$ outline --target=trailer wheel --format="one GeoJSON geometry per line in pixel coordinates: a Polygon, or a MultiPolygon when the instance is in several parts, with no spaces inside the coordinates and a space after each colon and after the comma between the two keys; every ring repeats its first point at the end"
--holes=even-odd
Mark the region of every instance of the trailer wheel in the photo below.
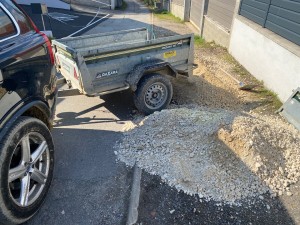
{"type": "Polygon", "coordinates": [[[41,206],[44,201],[50,186],[53,175],[54,157],[54,145],[52,139],[51,133],[43,122],[37,119],[29,117],[20,117],[15,123],[11,129],[0,142],[0,187],[1,191],[0,196],[0,224],[19,224],[24,222],[33,216],[41,206]]]}
{"type": "Polygon", "coordinates": [[[143,113],[148,115],[156,111],[160,111],[168,106],[171,100],[173,93],[173,88],[171,83],[169,79],[159,74],[152,74],[142,78],[134,95],[134,102],[137,109],[143,113]]]}

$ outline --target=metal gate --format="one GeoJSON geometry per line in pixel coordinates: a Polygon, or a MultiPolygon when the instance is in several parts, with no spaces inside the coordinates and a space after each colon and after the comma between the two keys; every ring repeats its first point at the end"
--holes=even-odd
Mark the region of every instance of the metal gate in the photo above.
{"type": "Polygon", "coordinates": [[[203,15],[204,14],[200,11],[204,10],[202,9],[202,5],[204,0],[191,0],[191,7],[190,16],[190,20],[199,30],[201,26],[200,24],[201,22],[201,18],[203,15]]]}

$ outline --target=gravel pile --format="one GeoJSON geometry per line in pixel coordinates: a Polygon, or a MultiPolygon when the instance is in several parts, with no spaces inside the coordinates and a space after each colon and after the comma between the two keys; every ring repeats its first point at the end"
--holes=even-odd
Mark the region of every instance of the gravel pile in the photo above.
{"type": "Polygon", "coordinates": [[[130,166],[137,165],[152,174],[160,175],[162,179],[170,185],[191,195],[196,194],[203,200],[212,200],[227,204],[238,204],[242,201],[250,200],[254,197],[262,198],[263,194],[269,192],[274,196],[283,194],[292,195],[288,186],[298,181],[300,174],[300,133],[279,119],[246,114],[240,115],[224,110],[216,110],[204,108],[178,108],[157,112],[147,117],[138,124],[128,124],[122,143],[117,143],[115,153],[119,160],[130,166]]]}

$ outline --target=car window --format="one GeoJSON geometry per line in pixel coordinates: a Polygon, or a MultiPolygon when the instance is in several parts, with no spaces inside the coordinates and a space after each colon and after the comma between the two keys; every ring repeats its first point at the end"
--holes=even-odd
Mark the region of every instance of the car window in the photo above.
{"type": "Polygon", "coordinates": [[[27,19],[24,15],[12,2],[8,2],[8,6],[9,4],[11,8],[10,12],[13,16],[14,18],[17,22],[20,28],[21,33],[25,33],[30,31],[31,29],[32,31],[32,27],[31,25],[27,19]]]}
{"type": "Polygon", "coordinates": [[[15,27],[13,22],[12,21],[8,16],[3,10],[0,6],[0,40],[2,40],[9,37],[14,35],[17,34],[17,31],[15,27]]]}

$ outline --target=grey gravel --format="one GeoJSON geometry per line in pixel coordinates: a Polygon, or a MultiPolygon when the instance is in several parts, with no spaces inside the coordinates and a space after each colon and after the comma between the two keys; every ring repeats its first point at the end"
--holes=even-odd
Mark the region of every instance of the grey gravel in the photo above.
{"type": "Polygon", "coordinates": [[[289,186],[297,182],[300,175],[300,133],[292,127],[276,117],[264,116],[244,113],[240,114],[224,110],[195,107],[183,107],[157,112],[145,118],[137,124],[131,123],[127,125],[122,142],[116,145],[116,154],[119,160],[130,166],[136,164],[151,174],[160,175],[163,181],[179,190],[191,195],[197,195],[205,201],[213,200],[219,202],[218,204],[232,204],[239,205],[241,201],[250,200],[254,198],[265,199],[262,195],[268,192],[273,196],[284,194],[291,196],[289,186]]]}

